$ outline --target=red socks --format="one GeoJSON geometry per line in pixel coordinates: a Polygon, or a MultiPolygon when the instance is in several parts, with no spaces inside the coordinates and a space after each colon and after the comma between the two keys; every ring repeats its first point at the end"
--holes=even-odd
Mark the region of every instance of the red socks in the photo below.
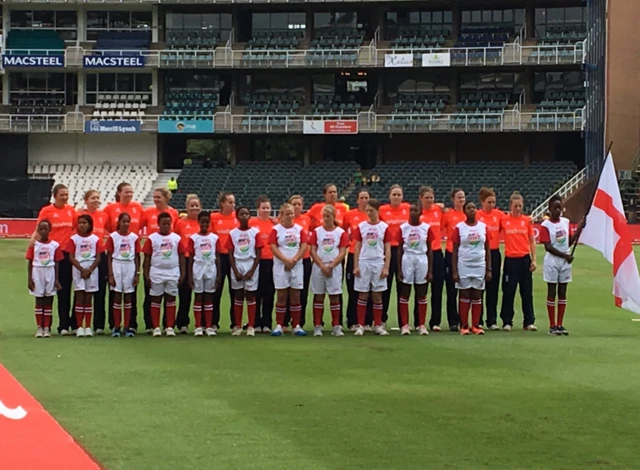
{"type": "MultiPolygon", "coordinates": [[[[84,306],[84,314],[85,328],[89,328],[91,327],[92,315],[92,304],[88,304],[84,306]]],[[[80,326],[79,324],[78,327],[80,326]]]]}
{"type": "Polygon", "coordinates": [[[195,328],[202,328],[202,303],[200,302],[194,302],[193,310],[194,316],[195,328]]]}
{"type": "Polygon", "coordinates": [[[286,313],[286,305],[284,305],[276,304],[276,309],[275,307],[276,315],[276,324],[282,326],[284,326],[284,322],[286,313]]]}
{"type": "Polygon", "coordinates": [[[80,328],[83,327],[84,312],[85,308],[83,305],[75,305],[74,309],[75,313],[76,323],[76,328],[80,328]]]}
{"type": "Polygon", "coordinates": [[[563,321],[566,308],[567,301],[566,298],[558,298],[558,314],[557,325],[559,326],[563,326],[563,321]]]}
{"type": "Polygon", "coordinates": [[[132,304],[128,302],[124,304],[124,328],[128,330],[130,327],[132,304]]]}
{"type": "Polygon", "coordinates": [[[255,327],[256,311],[256,301],[254,300],[251,301],[247,300],[248,323],[248,326],[253,327],[255,327]]]}
{"type": "Polygon", "coordinates": [[[174,328],[176,320],[176,304],[175,300],[169,302],[165,300],[165,312],[167,328],[174,328]]]}
{"type": "Polygon", "coordinates": [[[43,308],[41,307],[36,306],[34,311],[37,327],[42,328],[44,328],[44,317],[43,308]]]}
{"type": "Polygon", "coordinates": [[[469,321],[470,299],[460,297],[459,300],[459,308],[460,324],[462,328],[469,328],[469,321]]]}
{"type": "Polygon", "coordinates": [[[368,301],[366,300],[362,300],[358,297],[357,304],[357,321],[358,325],[363,326],[364,326],[365,323],[367,306],[368,301]]]}
{"type": "Polygon", "coordinates": [[[322,319],[324,312],[324,304],[322,303],[316,303],[314,302],[313,306],[313,310],[314,326],[320,326],[322,323],[322,319]]]}
{"type": "MultiPolygon", "coordinates": [[[[380,304],[374,303],[373,306],[373,312],[374,322],[375,326],[381,326],[382,324],[383,306],[380,302],[380,304]]],[[[365,303],[365,312],[366,310],[366,301],[365,303]]]]}
{"type": "Polygon", "coordinates": [[[160,319],[161,303],[151,302],[150,311],[151,320],[152,326],[154,329],[159,328],[160,324],[160,319]]]}
{"type": "Polygon", "coordinates": [[[43,310],[44,318],[44,328],[51,328],[52,322],[52,306],[45,306],[43,310]]]}
{"type": "Polygon", "coordinates": [[[557,327],[556,323],[555,316],[555,298],[549,297],[547,299],[547,309],[550,327],[551,328],[557,327]]]}
{"type": "Polygon", "coordinates": [[[340,304],[341,303],[337,302],[335,303],[331,303],[330,305],[330,309],[332,321],[332,326],[336,326],[340,325],[340,304]]]}
{"type": "Polygon", "coordinates": [[[427,306],[427,299],[428,298],[424,297],[418,299],[418,326],[423,326],[426,324],[427,306]]]}
{"type": "Polygon", "coordinates": [[[122,309],[122,304],[119,304],[115,302],[113,304],[113,318],[114,328],[116,329],[120,329],[121,325],[122,309]]]}
{"type": "Polygon", "coordinates": [[[290,304],[290,310],[292,325],[294,328],[300,325],[301,317],[301,306],[298,302],[298,304],[292,304],[294,303],[290,304]]]}
{"type": "Polygon", "coordinates": [[[409,302],[408,298],[404,297],[400,297],[399,301],[400,327],[404,327],[404,326],[408,325],[409,307],[409,302]]]}
{"type": "Polygon", "coordinates": [[[234,324],[236,328],[241,328],[242,326],[243,302],[243,300],[240,300],[234,299],[234,305],[233,309],[234,317],[234,324]]]}
{"type": "Polygon", "coordinates": [[[482,313],[482,302],[481,298],[476,300],[472,300],[471,305],[472,321],[472,325],[473,327],[477,327],[480,323],[480,321],[482,313]]]}
{"type": "Polygon", "coordinates": [[[205,329],[206,328],[211,328],[213,325],[213,303],[205,303],[204,308],[205,329]]]}

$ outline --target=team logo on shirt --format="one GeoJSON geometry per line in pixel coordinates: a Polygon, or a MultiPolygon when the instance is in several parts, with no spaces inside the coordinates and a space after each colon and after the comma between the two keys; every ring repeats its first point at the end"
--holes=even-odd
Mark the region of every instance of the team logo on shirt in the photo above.
{"type": "Polygon", "coordinates": [[[298,241],[296,235],[293,233],[286,233],[285,238],[284,236],[284,241],[287,248],[297,248],[298,246],[298,241]]]}
{"type": "Polygon", "coordinates": [[[48,249],[40,249],[37,254],[37,261],[39,262],[41,266],[47,266],[49,265],[51,261],[51,257],[50,253],[48,249]]]}
{"type": "Polygon", "coordinates": [[[567,240],[567,233],[562,229],[557,229],[555,234],[557,243],[561,244],[565,244],[567,240]]]}
{"type": "Polygon", "coordinates": [[[172,240],[163,240],[160,245],[160,251],[163,258],[170,258],[172,254],[173,250],[173,245],[171,241],[172,240]]]}
{"type": "Polygon", "coordinates": [[[365,238],[369,247],[376,247],[378,243],[378,233],[375,231],[368,231],[365,238]]]}
{"type": "Polygon", "coordinates": [[[243,235],[238,238],[238,243],[237,241],[238,248],[241,253],[246,253],[249,251],[250,245],[250,240],[248,236],[244,235],[243,235]]]}
{"type": "Polygon", "coordinates": [[[79,254],[81,258],[87,259],[91,257],[92,253],[92,246],[90,242],[84,241],[80,243],[79,250],[79,254]]]}
{"type": "Polygon", "coordinates": [[[418,248],[420,243],[420,234],[415,231],[411,231],[408,237],[408,244],[410,248],[418,248]]]}
{"type": "Polygon", "coordinates": [[[334,249],[334,239],[329,237],[322,239],[322,246],[325,252],[328,253],[332,252],[334,249]]]}
{"type": "Polygon", "coordinates": [[[479,245],[481,241],[481,237],[479,232],[474,231],[472,231],[468,233],[467,240],[469,244],[473,247],[475,247],[479,245]]]}
{"type": "Polygon", "coordinates": [[[208,259],[211,258],[213,251],[213,247],[211,241],[207,239],[203,239],[202,241],[201,239],[200,246],[201,254],[204,259],[208,259]]]}
{"type": "Polygon", "coordinates": [[[119,256],[125,259],[126,259],[130,258],[132,249],[130,244],[128,240],[124,240],[120,243],[119,250],[119,256]]]}

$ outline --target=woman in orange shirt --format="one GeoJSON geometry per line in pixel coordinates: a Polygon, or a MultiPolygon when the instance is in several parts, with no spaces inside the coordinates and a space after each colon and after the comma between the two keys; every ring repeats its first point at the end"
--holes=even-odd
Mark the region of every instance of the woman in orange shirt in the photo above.
{"type": "Polygon", "coordinates": [[[254,227],[258,229],[260,233],[259,235],[264,245],[261,251],[258,269],[258,289],[255,294],[256,306],[256,313],[254,330],[258,332],[271,333],[273,307],[274,309],[275,288],[273,278],[273,255],[268,240],[275,224],[271,216],[272,207],[269,198],[265,195],[260,195],[256,201],[257,217],[252,217],[249,222],[249,227],[254,227]]]}
{"type": "MultiPolygon", "coordinates": [[[[300,324],[301,328],[304,327],[306,320],[306,312],[308,297],[312,266],[312,262],[310,256],[310,252],[308,249],[303,256],[303,289],[300,294],[301,307],[300,324]]],[[[294,224],[300,225],[307,233],[310,237],[310,218],[305,214],[303,214],[304,200],[302,196],[298,195],[294,195],[289,198],[288,203],[292,205],[294,209],[294,224]]],[[[287,308],[287,315],[285,319],[285,324],[290,318],[289,305],[287,308]]],[[[342,305],[342,299],[340,295],[340,305],[342,305]]]]}
{"type": "Polygon", "coordinates": [[[333,206],[336,211],[336,225],[340,226],[343,222],[345,214],[348,212],[348,207],[343,203],[338,201],[338,192],[337,187],[334,183],[329,183],[324,186],[323,190],[324,202],[313,204],[307,213],[307,216],[310,220],[309,231],[323,225],[322,210],[326,204],[333,206]]]}
{"type": "MultiPolygon", "coordinates": [[[[93,294],[94,313],[93,318],[93,327],[96,335],[100,335],[104,333],[106,317],[106,297],[108,281],[108,256],[105,255],[100,257],[100,263],[98,268],[99,282],[99,290],[93,294]]],[[[85,208],[77,211],[78,216],[86,214],[91,216],[93,221],[93,233],[103,240],[107,237],[106,225],[108,219],[107,214],[100,210],[101,203],[99,191],[91,189],[84,194],[85,208]]]]}
{"type": "Polygon", "coordinates": [[[510,199],[510,214],[505,216],[501,222],[501,228],[505,235],[505,258],[503,270],[502,288],[503,292],[501,310],[501,316],[504,331],[511,331],[513,324],[515,293],[519,285],[522,308],[524,317],[523,325],[524,331],[536,331],[532,292],[533,288],[532,274],[536,268],[536,245],[531,218],[523,214],[524,199],[518,192],[514,192],[510,199]]]}
{"type": "MultiPolygon", "coordinates": [[[[180,218],[175,222],[174,228],[174,232],[179,235],[185,245],[188,241],[190,236],[200,231],[198,216],[202,209],[200,198],[195,194],[189,194],[186,198],[186,205],[187,213],[186,217],[180,218]]],[[[188,333],[188,328],[190,321],[189,317],[192,293],[190,285],[188,281],[188,276],[184,276],[187,277],[179,287],[179,303],[176,320],[176,327],[180,333],[188,333]]],[[[203,304],[194,305],[194,316],[199,315],[202,319],[202,314],[206,310],[212,314],[213,310],[213,302],[203,304]]],[[[190,258],[186,258],[185,263],[189,266],[190,258]]]]}
{"type": "MultiPolygon", "coordinates": [[[[348,295],[347,312],[347,326],[350,331],[355,331],[357,324],[357,307],[358,293],[354,291],[354,278],[353,274],[355,241],[352,236],[353,232],[360,223],[368,220],[368,216],[366,211],[366,207],[371,197],[369,191],[365,189],[360,189],[357,194],[357,207],[347,212],[342,223],[342,227],[350,237],[350,247],[349,245],[346,267],[346,283],[348,295]]],[[[370,330],[373,323],[373,305],[370,297],[367,307],[367,313],[365,319],[365,329],[370,330]]]]}
{"type": "MultiPolygon", "coordinates": [[[[133,200],[134,192],[131,184],[122,181],[117,187],[115,198],[115,202],[109,204],[105,207],[104,212],[107,216],[107,220],[105,229],[108,234],[115,232],[118,226],[118,219],[121,213],[128,213],[130,220],[129,231],[138,235],[140,231],[140,224],[143,212],[142,205],[138,202],[133,200]]],[[[136,333],[138,327],[137,320],[137,287],[132,296],[132,302],[130,324],[129,332],[136,333]]],[[[113,326],[113,291],[109,290],[109,320],[110,326],[113,326]]]]}
{"type": "MultiPolygon", "coordinates": [[[[66,247],[75,231],[77,223],[77,218],[75,210],[68,202],[69,192],[66,186],[62,184],[58,184],[53,187],[53,196],[54,202],[42,208],[38,216],[38,224],[43,220],[48,220],[51,226],[49,239],[55,241],[62,247],[66,247]]],[[[57,307],[59,320],[58,333],[64,336],[69,334],[75,327],[75,317],[71,311],[72,266],[69,260],[68,253],[64,252],[64,258],[58,263],[60,288],[57,292],[58,303],[57,307]]],[[[31,238],[35,241],[38,237],[37,230],[31,238]]]]}
{"type": "Polygon", "coordinates": [[[457,300],[457,291],[453,277],[452,261],[453,243],[452,238],[456,226],[467,219],[463,209],[466,199],[465,192],[459,188],[454,188],[451,193],[451,200],[453,204],[453,208],[448,210],[443,217],[441,231],[445,233],[447,237],[445,256],[445,282],[447,294],[447,316],[449,327],[451,331],[458,331],[459,327],[459,320],[457,300]]]}
{"type": "Polygon", "coordinates": [[[218,235],[220,246],[220,270],[219,274],[221,281],[220,287],[215,291],[213,299],[213,327],[215,330],[219,329],[221,296],[224,289],[225,278],[228,279],[229,307],[229,315],[231,326],[233,329],[235,318],[233,308],[233,293],[231,287],[231,266],[229,258],[228,248],[229,232],[239,226],[235,211],[235,196],[228,192],[223,192],[219,197],[219,201],[220,212],[211,214],[211,224],[210,231],[218,235]]]}
{"type": "MultiPolygon", "coordinates": [[[[386,204],[380,207],[379,216],[381,220],[388,224],[388,231],[390,239],[391,251],[391,259],[389,273],[387,280],[387,290],[382,293],[383,303],[383,322],[388,322],[388,312],[393,281],[397,275],[399,235],[401,225],[409,221],[410,214],[410,203],[403,203],[403,188],[397,184],[390,186],[389,197],[390,204],[386,204]]],[[[400,310],[399,304],[401,284],[396,280],[396,309],[398,320],[398,325],[401,325],[400,310]]]]}
{"type": "MultiPolygon", "coordinates": [[[[429,321],[429,326],[432,331],[437,332],[442,331],[440,326],[442,311],[442,297],[445,278],[445,271],[444,258],[442,252],[441,227],[442,223],[443,213],[442,209],[439,204],[435,203],[435,194],[434,189],[428,186],[422,186],[419,193],[419,197],[422,208],[421,222],[429,224],[433,234],[432,248],[433,256],[433,278],[431,282],[431,317],[429,321]]],[[[419,318],[417,305],[414,304],[414,319],[419,318]]],[[[414,320],[414,325],[417,329],[418,325],[414,320]]]]}
{"type": "Polygon", "coordinates": [[[478,221],[483,222],[487,227],[491,252],[491,262],[492,274],[491,279],[486,283],[485,292],[486,318],[486,326],[493,331],[499,329],[497,322],[497,308],[502,262],[500,250],[500,225],[501,221],[504,216],[503,212],[495,208],[496,204],[496,196],[494,190],[489,188],[483,187],[479,193],[479,200],[481,204],[481,210],[477,211],[476,217],[478,221]]]}

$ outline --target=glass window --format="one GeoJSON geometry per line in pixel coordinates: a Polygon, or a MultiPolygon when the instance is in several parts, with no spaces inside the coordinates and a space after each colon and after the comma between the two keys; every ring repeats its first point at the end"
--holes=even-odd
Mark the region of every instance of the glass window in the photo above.
{"type": "Polygon", "coordinates": [[[87,92],[96,92],[98,88],[97,87],[97,74],[87,74],[86,77],[86,88],[87,92]]]}
{"type": "Polygon", "coordinates": [[[11,10],[10,13],[10,27],[12,28],[31,27],[31,12],[16,10],[11,10]]]}
{"type": "Polygon", "coordinates": [[[111,92],[116,91],[116,74],[112,73],[108,73],[104,74],[98,74],[98,90],[101,92],[111,92]]]}
{"type": "Polygon", "coordinates": [[[87,29],[96,28],[104,29],[108,28],[108,12],[104,11],[87,11],[87,29]]]}
{"type": "Polygon", "coordinates": [[[65,73],[52,73],[48,75],[47,91],[65,91],[65,73]]]}
{"type": "Polygon", "coordinates": [[[109,28],[118,30],[119,29],[130,29],[131,25],[130,16],[130,12],[111,11],[109,14],[109,28]]]}
{"type": "Polygon", "coordinates": [[[73,28],[73,29],[77,28],[77,13],[74,11],[56,11],[56,28],[73,28]]]}
{"type": "Polygon", "coordinates": [[[152,80],[152,74],[135,74],[135,92],[144,92],[146,93],[151,92],[152,80]]]}
{"type": "Polygon", "coordinates": [[[471,12],[469,11],[463,11],[462,16],[462,23],[470,23],[471,21],[471,12]]]}
{"type": "Polygon", "coordinates": [[[565,9],[565,23],[583,23],[583,7],[570,7],[565,9]]]}
{"type": "Polygon", "coordinates": [[[149,10],[144,12],[131,12],[131,29],[151,29],[152,25],[152,14],[149,10]]]}
{"type": "Polygon", "coordinates": [[[184,29],[201,29],[202,25],[202,19],[201,15],[197,14],[185,14],[183,19],[184,25],[184,29]]]}
{"type": "Polygon", "coordinates": [[[221,29],[225,30],[229,30],[231,29],[232,21],[232,15],[228,13],[224,13],[220,14],[220,25],[221,29]]]}
{"type": "Polygon", "coordinates": [[[33,14],[32,26],[39,28],[55,28],[55,11],[34,11],[33,14]]]}
{"type": "Polygon", "coordinates": [[[28,87],[28,82],[26,73],[19,72],[9,74],[10,80],[10,89],[13,91],[17,91],[26,90],[28,87]]]}
{"type": "Polygon", "coordinates": [[[166,26],[168,30],[179,29],[183,29],[183,20],[184,16],[181,14],[167,13],[166,18],[166,26]]]}
{"type": "Polygon", "coordinates": [[[443,13],[442,11],[432,12],[432,22],[435,23],[443,23],[443,13]]]}
{"type": "Polygon", "coordinates": [[[46,73],[28,73],[28,83],[29,81],[28,90],[31,91],[47,91],[47,80],[46,73]]]}
{"type": "Polygon", "coordinates": [[[268,13],[254,13],[253,16],[252,28],[255,30],[268,30],[270,22],[269,15],[268,13]]]}

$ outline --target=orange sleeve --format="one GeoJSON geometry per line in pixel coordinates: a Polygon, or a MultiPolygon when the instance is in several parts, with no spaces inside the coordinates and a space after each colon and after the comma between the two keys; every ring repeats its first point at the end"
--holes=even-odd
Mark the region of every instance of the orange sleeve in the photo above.
{"type": "Polygon", "coordinates": [[[531,220],[532,219],[529,219],[528,228],[528,235],[529,237],[533,237],[534,235],[533,224],[531,220]]]}
{"type": "Polygon", "coordinates": [[[309,238],[308,233],[304,228],[300,231],[300,243],[308,243],[309,238]]]}
{"type": "Polygon", "coordinates": [[[64,248],[61,246],[60,248],[69,253],[75,253],[76,248],[75,243],[73,240],[74,239],[70,239],[64,248]]]}
{"type": "Polygon", "coordinates": [[[433,229],[430,227],[428,231],[427,238],[427,242],[430,246],[432,244],[435,239],[435,235],[433,229]]]}
{"type": "Polygon", "coordinates": [[[276,244],[276,246],[278,242],[277,237],[277,232],[274,228],[270,233],[269,237],[268,242],[269,240],[269,244],[276,244]]]}
{"type": "Polygon", "coordinates": [[[356,241],[362,241],[361,233],[359,227],[359,226],[355,228],[352,233],[352,239],[356,241]]]}
{"type": "Polygon", "coordinates": [[[317,233],[314,229],[309,237],[308,244],[311,246],[317,246],[317,233]]]}
{"type": "MultiPolygon", "coordinates": [[[[189,256],[193,256],[195,252],[195,244],[193,239],[192,238],[188,238],[186,241],[188,245],[187,252],[189,256]]],[[[216,248],[218,245],[217,243],[216,248]]],[[[219,243],[219,238],[218,241],[219,243]]]]}
{"type": "Polygon", "coordinates": [[[384,243],[388,243],[391,242],[391,239],[389,227],[388,226],[385,230],[384,238],[383,241],[384,243]]]}
{"type": "Polygon", "coordinates": [[[262,248],[265,246],[264,241],[262,236],[259,232],[257,233],[256,234],[255,247],[258,248],[262,248]]]}
{"type": "Polygon", "coordinates": [[[96,253],[98,254],[102,254],[105,250],[104,244],[103,244],[102,240],[99,239],[96,244],[96,253]]]}
{"type": "Polygon", "coordinates": [[[114,247],[113,240],[111,236],[109,236],[106,243],[105,250],[109,252],[113,253],[114,249],[114,247]]]}
{"type": "Polygon", "coordinates": [[[51,205],[47,205],[41,209],[38,215],[37,223],[41,222],[43,220],[47,219],[48,214],[49,216],[49,210],[50,212],[51,205]]]}
{"type": "Polygon", "coordinates": [[[220,238],[218,238],[216,242],[216,252],[218,252],[222,251],[223,247],[222,243],[220,238]]]}
{"type": "MultiPolygon", "coordinates": [[[[135,253],[138,254],[141,252],[140,239],[136,239],[135,244],[135,253]]],[[[147,242],[149,242],[149,239],[147,239],[147,242]]]]}
{"type": "Polygon", "coordinates": [[[397,231],[396,241],[397,241],[399,245],[403,245],[404,242],[403,237],[402,231],[401,229],[397,231]]]}
{"type": "Polygon", "coordinates": [[[235,246],[234,246],[232,237],[230,235],[227,240],[226,246],[227,250],[232,251],[236,250],[235,249],[235,246]]]}
{"type": "Polygon", "coordinates": [[[32,245],[30,245],[25,255],[25,259],[32,261],[34,260],[34,246],[32,245]]]}
{"type": "Polygon", "coordinates": [[[453,232],[452,235],[452,242],[455,243],[460,243],[460,236],[459,229],[460,228],[456,227],[453,232]]]}
{"type": "Polygon", "coordinates": [[[339,247],[342,248],[347,248],[351,245],[350,244],[350,243],[348,235],[345,230],[340,237],[340,242],[339,247]]]}
{"type": "Polygon", "coordinates": [[[188,252],[186,244],[184,241],[185,240],[180,239],[180,240],[178,243],[178,252],[181,256],[182,255],[188,256],[188,252]]]}
{"type": "Polygon", "coordinates": [[[539,241],[542,243],[549,243],[551,242],[550,235],[549,231],[547,227],[541,224],[539,236],[539,241]]]}
{"type": "Polygon", "coordinates": [[[153,251],[153,248],[151,240],[148,238],[147,238],[143,247],[142,252],[146,255],[151,255],[153,251]]]}
{"type": "Polygon", "coordinates": [[[62,260],[64,259],[64,255],[62,250],[61,247],[57,247],[59,248],[55,251],[54,258],[54,260],[57,262],[62,260]]]}

